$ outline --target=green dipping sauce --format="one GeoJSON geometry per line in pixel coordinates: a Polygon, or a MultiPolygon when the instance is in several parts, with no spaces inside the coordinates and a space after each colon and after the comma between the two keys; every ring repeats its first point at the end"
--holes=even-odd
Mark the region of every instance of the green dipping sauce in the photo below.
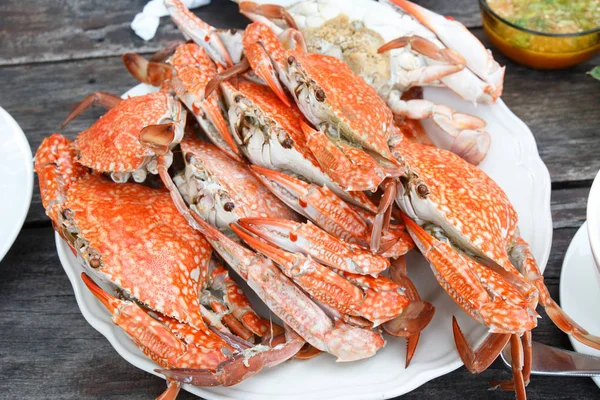
{"type": "Polygon", "coordinates": [[[544,33],[557,34],[566,34],[577,33],[594,29],[600,27],[600,0],[487,0],[488,6],[501,17],[517,26],[527,29],[544,33]]]}

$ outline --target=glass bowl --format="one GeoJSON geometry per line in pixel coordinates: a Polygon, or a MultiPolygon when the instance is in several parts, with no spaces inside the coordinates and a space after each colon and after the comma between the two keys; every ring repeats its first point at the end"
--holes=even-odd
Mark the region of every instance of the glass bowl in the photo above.
{"type": "Polygon", "coordinates": [[[600,27],[592,30],[568,34],[555,34],[538,32],[517,26],[496,14],[488,5],[486,0],[479,0],[484,29],[490,40],[499,50],[512,60],[530,67],[541,69],[559,69],[575,65],[588,59],[600,51],[600,27]]]}

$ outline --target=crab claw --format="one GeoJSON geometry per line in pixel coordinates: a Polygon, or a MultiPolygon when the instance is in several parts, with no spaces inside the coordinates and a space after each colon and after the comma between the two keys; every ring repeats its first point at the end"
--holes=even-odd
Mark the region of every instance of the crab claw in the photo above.
{"type": "Polygon", "coordinates": [[[285,49],[277,37],[266,25],[259,23],[252,23],[246,27],[243,40],[246,56],[253,70],[273,91],[284,104],[289,107],[291,104],[279,80],[277,68],[282,68],[285,49]]]}
{"type": "Polygon", "coordinates": [[[420,36],[415,35],[413,36],[404,36],[393,40],[383,45],[378,49],[378,53],[386,52],[392,49],[401,48],[410,45],[413,50],[427,57],[456,67],[449,73],[457,72],[463,68],[466,62],[462,56],[453,50],[446,48],[441,49],[434,43],[427,39],[420,36]]]}
{"type": "Polygon", "coordinates": [[[243,218],[238,220],[238,224],[255,235],[291,252],[298,252],[312,257],[322,264],[344,271],[360,274],[369,274],[376,275],[388,268],[390,264],[386,258],[374,254],[357,246],[350,246],[336,237],[325,232],[309,222],[305,224],[293,221],[271,218],[243,218]]]}
{"type": "Polygon", "coordinates": [[[457,112],[447,106],[439,105],[423,99],[403,100],[397,92],[392,92],[388,98],[388,103],[392,111],[395,115],[411,119],[420,120],[430,118],[446,135],[451,144],[450,150],[468,162],[474,165],[478,165],[486,156],[491,144],[491,139],[490,135],[486,130],[486,124],[484,120],[472,115],[457,112]]]}
{"type": "Polygon", "coordinates": [[[435,312],[435,308],[431,303],[423,301],[411,301],[407,307],[405,307],[401,315],[382,325],[384,329],[389,335],[404,337],[409,337],[420,333],[429,323],[433,317],[435,312]]]}
{"type": "Polygon", "coordinates": [[[167,123],[165,124],[151,125],[147,126],[140,131],[139,138],[140,143],[150,148],[158,155],[165,155],[169,150],[175,140],[176,136],[175,132],[176,128],[174,123],[167,123]]]}
{"type": "Polygon", "coordinates": [[[284,251],[253,236],[241,228],[232,224],[231,229],[253,249],[267,256],[280,266],[284,274],[292,279],[317,300],[322,302],[345,314],[354,313],[353,304],[359,305],[365,296],[361,290],[338,274],[334,273],[324,266],[301,254],[284,251]],[[336,293],[335,298],[330,295],[336,293]]]}
{"type": "Polygon", "coordinates": [[[231,239],[193,213],[196,228],[203,233],[218,253],[249,285],[273,312],[314,347],[322,351],[326,351],[338,357],[338,361],[353,361],[369,357],[375,354],[385,343],[379,333],[347,325],[337,320],[335,325],[319,306],[314,303],[307,295],[290,281],[270,260],[251,251],[231,239]]]}
{"type": "Polygon", "coordinates": [[[233,226],[232,229],[250,246],[270,258],[281,267],[284,274],[291,278],[308,293],[318,301],[332,308],[342,314],[358,317],[362,317],[372,322],[374,326],[390,320],[401,314],[409,301],[399,292],[397,285],[383,277],[375,278],[369,275],[360,275],[341,271],[337,273],[299,253],[290,253],[268,244],[246,232],[241,228],[233,226]]]}
{"type": "Polygon", "coordinates": [[[321,187],[317,185],[307,183],[299,179],[277,171],[271,170],[254,165],[248,166],[261,181],[273,193],[294,210],[308,218],[327,232],[347,242],[367,247],[366,240],[369,234],[369,229],[367,224],[357,212],[325,186],[321,187]]]}
{"type": "Polygon", "coordinates": [[[64,198],[71,184],[85,176],[88,175],[88,169],[76,161],[76,155],[71,142],[60,134],[56,133],[43,140],[38,149],[35,156],[34,168],[39,177],[41,199],[47,215],[51,218],[55,227],[59,227],[59,215],[61,212],[59,199],[64,198]]]}
{"type": "Polygon", "coordinates": [[[109,294],[102,289],[86,274],[82,272],[81,276],[82,280],[95,297],[105,306],[112,316],[111,318],[114,323],[119,326],[129,335],[138,342],[143,344],[149,351],[161,358],[165,359],[185,353],[185,346],[172,332],[159,322],[151,317],[137,305],[134,302],[121,300],[109,294]]]}
{"type": "Polygon", "coordinates": [[[172,75],[172,67],[166,63],[150,61],[146,60],[143,56],[133,53],[126,53],[122,55],[122,60],[129,73],[138,81],[155,86],[160,86],[167,80],[171,79],[172,75]]]}
{"type": "Polygon", "coordinates": [[[491,54],[475,36],[463,25],[457,21],[448,19],[423,7],[406,0],[388,0],[400,7],[415,18],[429,29],[434,32],[439,39],[450,49],[454,50],[463,57],[466,62],[467,67],[475,74],[488,84],[487,92],[491,95],[494,102],[502,93],[505,68],[500,66],[493,58],[491,54]]]}
{"type": "Polygon", "coordinates": [[[215,370],[183,368],[179,369],[156,369],[155,371],[174,381],[189,383],[196,386],[232,386],[254,375],[266,367],[271,368],[295,356],[298,351],[303,347],[305,343],[303,339],[290,329],[286,327],[286,332],[285,336],[287,340],[282,344],[271,347],[262,345],[255,347],[253,351],[248,353],[243,352],[237,354],[231,359],[219,365],[215,370]]]}
{"type": "Polygon", "coordinates": [[[164,3],[174,23],[187,38],[191,38],[194,42],[205,49],[216,62],[226,67],[232,66],[234,63],[227,49],[223,43],[216,29],[203,21],[194,14],[185,6],[181,0],[165,0],[164,3]]]}
{"type": "Polygon", "coordinates": [[[486,370],[497,357],[510,340],[511,335],[494,333],[487,335],[483,342],[473,351],[461,330],[454,315],[452,320],[455,343],[461,359],[468,370],[473,373],[480,373],[486,370]]]}
{"type": "Polygon", "coordinates": [[[399,176],[403,173],[398,167],[390,166],[389,170],[383,167],[372,157],[363,150],[347,144],[340,140],[335,142],[329,139],[324,132],[314,129],[302,120],[300,124],[303,132],[306,137],[306,143],[323,169],[328,175],[333,180],[345,190],[350,191],[375,191],[384,179],[389,176],[399,176]]]}
{"type": "Polygon", "coordinates": [[[498,333],[521,333],[533,329],[537,324],[537,315],[530,307],[527,300],[513,287],[512,274],[508,273],[499,273],[482,265],[457,251],[449,243],[436,239],[418,224],[402,213],[405,223],[416,244],[433,269],[437,280],[458,305],[473,318],[489,327],[491,331],[498,333]]]}
{"type": "Polygon", "coordinates": [[[258,4],[251,1],[240,1],[239,6],[240,12],[245,15],[258,15],[266,17],[268,19],[276,19],[283,20],[291,28],[298,29],[294,19],[286,10],[284,7],[274,4],[258,4]]]}

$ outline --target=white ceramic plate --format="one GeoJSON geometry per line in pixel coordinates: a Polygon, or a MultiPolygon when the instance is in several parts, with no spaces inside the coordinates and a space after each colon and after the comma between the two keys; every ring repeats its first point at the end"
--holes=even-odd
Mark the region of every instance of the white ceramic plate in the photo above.
{"type": "MultiPolygon", "coordinates": [[[[186,390],[208,399],[358,399],[362,400],[391,398],[408,392],[428,381],[454,370],[462,365],[453,341],[451,318],[456,315],[469,340],[475,344],[484,337],[486,329],[473,321],[454,303],[438,285],[424,259],[414,252],[408,256],[409,273],[423,298],[435,304],[437,311],[432,321],[423,333],[416,353],[409,368],[404,369],[405,343],[403,339],[388,337],[388,344],[375,357],[355,363],[335,363],[333,357],[325,354],[308,361],[293,360],[270,370],[266,370],[248,380],[233,387],[201,388],[183,386],[186,390]]],[[[487,121],[493,142],[490,152],[481,166],[506,192],[519,213],[521,234],[530,243],[541,268],[545,267],[551,247],[552,229],[550,209],[550,180],[549,173],[539,157],[532,133],[500,100],[495,104],[474,106],[469,103],[457,100],[454,95],[444,89],[426,89],[426,97],[441,103],[450,103],[461,111],[478,115],[487,121]]],[[[151,373],[156,365],[139,351],[119,328],[111,323],[108,313],[86,289],[79,276],[82,269],[68,247],[57,235],[57,249],[64,268],[73,286],[78,303],[84,316],[91,325],[105,336],[122,356],[135,366],[151,373]]],[[[138,85],[126,94],[135,95],[151,90],[150,86],[138,85]]]]}
{"type": "Polygon", "coordinates": [[[0,261],[16,239],[26,217],[31,202],[33,183],[33,161],[31,150],[25,135],[17,123],[4,109],[0,107],[0,174],[1,178],[0,184],[0,261]]]}
{"type": "MultiPolygon", "coordinates": [[[[569,246],[563,262],[560,280],[560,298],[561,306],[565,312],[593,335],[600,335],[600,319],[598,319],[598,311],[596,307],[600,302],[600,275],[595,266],[588,238],[586,222],[578,230],[569,246]]],[[[569,335],[570,340],[575,351],[582,353],[600,357],[600,351],[580,343],[569,335]]],[[[600,387],[600,376],[591,379],[600,387]]]]}

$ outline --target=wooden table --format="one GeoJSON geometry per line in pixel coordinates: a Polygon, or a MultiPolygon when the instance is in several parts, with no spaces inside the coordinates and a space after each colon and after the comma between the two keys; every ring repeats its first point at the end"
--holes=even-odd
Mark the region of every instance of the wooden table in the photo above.
{"type": "MultiPolygon", "coordinates": [[[[41,206],[37,182],[32,204],[23,228],[15,243],[0,265],[0,398],[55,399],[107,398],[122,399],[151,399],[164,390],[164,381],[131,366],[117,354],[104,337],[90,327],[79,312],[70,284],[61,267],[55,249],[54,234],[41,206]]],[[[130,30],[129,23],[146,1],[113,0],[109,1],[81,0],[44,1],[3,0],[0,5],[0,105],[13,115],[25,132],[34,152],[43,138],[59,129],[60,122],[75,103],[91,92],[102,91],[121,93],[137,83],[123,69],[120,57],[124,52],[151,53],[160,49],[169,41],[181,37],[172,23],[164,17],[156,39],[145,43],[130,30]]],[[[558,285],[563,256],[572,237],[585,218],[586,201],[591,181],[600,167],[600,84],[584,73],[600,63],[598,58],[565,71],[545,72],[533,70],[514,64],[496,52],[497,61],[508,66],[503,100],[533,131],[542,157],[552,176],[552,212],[554,227],[553,249],[545,273],[546,282],[553,297],[558,300],[558,285]]],[[[406,395],[406,399],[513,398],[511,393],[487,391],[489,380],[509,378],[509,372],[497,361],[481,376],[473,376],[463,368],[428,383],[406,395]]],[[[534,377],[527,391],[531,399],[598,398],[598,389],[590,379],[534,377]]],[[[446,15],[452,15],[467,25],[490,48],[483,33],[476,0],[420,0],[424,5],[446,15]]],[[[213,4],[197,11],[207,22],[220,27],[243,27],[246,22],[232,2],[213,0],[213,4]]],[[[533,333],[534,341],[571,349],[568,338],[552,324],[542,311],[543,318],[533,333]]],[[[101,115],[103,111],[95,110],[85,114],[67,127],[63,133],[72,138],[101,115]]],[[[181,393],[180,399],[194,398],[187,393],[181,393]]]]}

